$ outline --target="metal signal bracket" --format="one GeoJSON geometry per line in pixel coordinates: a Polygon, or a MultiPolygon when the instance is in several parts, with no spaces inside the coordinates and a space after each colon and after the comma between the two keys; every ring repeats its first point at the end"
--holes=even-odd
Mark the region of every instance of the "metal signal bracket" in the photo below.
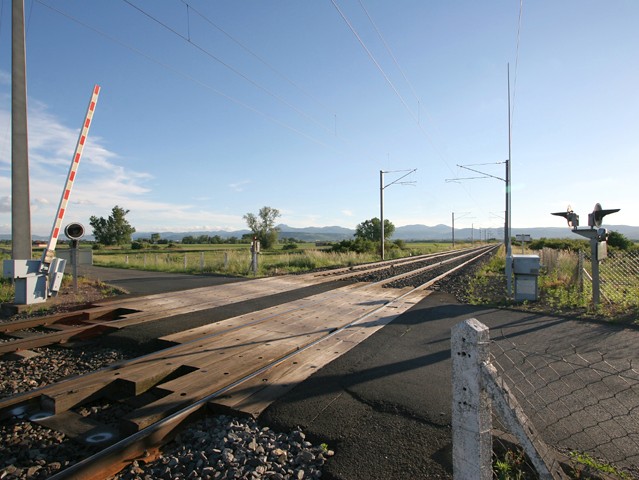
{"type": "Polygon", "coordinates": [[[579,216],[573,212],[572,208],[568,206],[567,211],[552,213],[552,215],[561,216],[566,219],[573,232],[589,239],[591,247],[591,257],[592,279],[593,286],[592,291],[592,301],[595,306],[599,303],[600,291],[599,266],[599,262],[607,257],[607,247],[608,229],[601,227],[602,223],[603,217],[609,214],[618,212],[621,209],[602,209],[601,204],[596,203],[592,213],[588,214],[588,222],[589,228],[579,228],[579,216]]]}

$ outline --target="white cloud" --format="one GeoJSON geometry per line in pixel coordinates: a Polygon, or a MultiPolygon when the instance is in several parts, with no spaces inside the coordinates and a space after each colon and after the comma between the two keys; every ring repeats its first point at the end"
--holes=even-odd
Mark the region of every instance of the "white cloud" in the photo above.
{"type": "MultiPolygon", "coordinates": [[[[146,183],[153,178],[152,173],[132,170],[123,165],[123,160],[119,155],[105,147],[103,139],[90,135],[86,145],[68,206],[65,221],[80,221],[87,225],[90,215],[107,216],[115,205],[131,210],[130,219],[133,225],[140,224],[139,230],[147,230],[146,225],[154,225],[156,230],[167,230],[167,226],[186,229],[205,224],[234,229],[242,224],[238,218],[227,215],[219,215],[194,210],[195,206],[187,204],[177,205],[148,198],[153,192],[146,183]]],[[[32,234],[43,235],[48,233],[56,212],[80,131],[66,127],[40,103],[32,101],[29,116],[29,153],[32,234]]],[[[0,233],[10,232],[10,196],[0,197],[0,233]]],[[[8,193],[11,184],[10,169],[0,170],[0,184],[8,193]]],[[[5,110],[0,110],[0,132],[9,130],[10,114],[5,110]]],[[[10,142],[0,142],[0,158],[10,158],[10,142]]]]}
{"type": "Polygon", "coordinates": [[[230,189],[231,189],[237,192],[242,192],[245,190],[245,186],[250,184],[252,180],[244,180],[242,181],[236,182],[228,185],[230,189]]]}
{"type": "Polygon", "coordinates": [[[11,197],[9,196],[2,196],[4,197],[0,197],[0,212],[3,213],[7,213],[11,212],[11,197]]]}

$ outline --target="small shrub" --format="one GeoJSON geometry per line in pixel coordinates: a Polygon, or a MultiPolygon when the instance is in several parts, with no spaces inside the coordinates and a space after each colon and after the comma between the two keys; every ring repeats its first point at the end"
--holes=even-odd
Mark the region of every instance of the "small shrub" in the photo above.
{"type": "Polygon", "coordinates": [[[599,461],[586,453],[571,452],[570,455],[573,471],[573,478],[581,479],[582,478],[615,478],[623,480],[632,478],[628,474],[609,464],[601,461],[599,461]]]}
{"type": "Polygon", "coordinates": [[[9,278],[0,277],[0,303],[8,303],[13,302],[15,293],[14,286],[9,278]]]}

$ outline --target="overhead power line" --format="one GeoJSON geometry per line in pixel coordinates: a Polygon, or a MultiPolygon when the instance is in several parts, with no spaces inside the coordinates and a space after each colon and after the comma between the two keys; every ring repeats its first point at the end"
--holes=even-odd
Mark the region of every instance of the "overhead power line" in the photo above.
{"type": "Polygon", "coordinates": [[[416,122],[417,118],[410,108],[389,77],[368,48],[359,34],[334,0],[331,0],[331,2],[351,31],[355,36],[364,50],[380,72],[388,84],[392,89],[400,100],[403,105],[416,122]]]}
{"type": "Polygon", "coordinates": [[[323,128],[331,134],[332,128],[328,127],[310,115],[295,106],[277,94],[271,91],[231,65],[200,45],[196,43],[186,36],[172,28],[168,25],[128,0],[123,0],[123,2],[130,6],[151,20],[155,22],[179,38],[191,45],[204,54],[224,67],[262,91],[314,123],[323,128]]]}
{"type": "Polygon", "coordinates": [[[317,98],[285,74],[275,67],[269,62],[221,27],[203,13],[195,8],[188,2],[185,0],[180,0],[186,7],[194,12],[210,25],[224,35],[230,40],[277,75],[326,110],[330,112],[332,109],[327,106],[317,98]]]}
{"type": "Polygon", "coordinates": [[[259,109],[221,91],[211,85],[200,80],[146,53],[131,45],[124,42],[97,28],[92,26],[81,20],[53,6],[46,3],[42,0],[34,0],[39,4],[74,22],[91,31],[127,49],[151,62],[156,64],[165,69],[214,93],[239,106],[255,113],[263,117],[267,120],[291,131],[315,143],[335,151],[334,147],[264,112],[259,109]]]}
{"type": "Polygon", "coordinates": [[[515,101],[517,81],[517,76],[519,60],[520,42],[521,28],[522,24],[523,8],[523,0],[520,0],[519,14],[518,19],[518,24],[516,42],[515,63],[515,67],[513,83],[512,103],[511,108],[511,130],[514,115],[515,107],[515,101]]]}
{"type": "MultiPolygon", "coordinates": [[[[403,77],[410,89],[419,106],[420,100],[416,92],[411,83],[404,72],[398,61],[384,37],[366,8],[365,7],[361,0],[358,0],[359,4],[366,14],[366,15],[370,22],[373,26],[376,32],[383,44],[386,50],[403,77]]],[[[418,122],[419,120],[419,107],[418,108],[418,122]]]]}
{"type": "MultiPolygon", "coordinates": [[[[333,5],[356,38],[371,60],[383,76],[388,84],[392,89],[414,121],[419,129],[431,146],[435,152],[443,162],[450,172],[454,174],[454,171],[445,157],[433,140],[431,136],[423,127],[419,120],[418,116],[415,115],[391,80],[372,53],[346,16],[337,4],[335,0],[331,0],[333,5]]],[[[380,36],[381,34],[376,26],[367,10],[364,7],[364,10],[380,36]]],[[[387,48],[390,54],[394,59],[394,55],[390,52],[390,48],[387,48]]],[[[469,192],[467,191],[468,195],[472,198],[469,192]]],[[[402,71],[401,67],[397,67],[402,71]]],[[[382,40],[385,44],[386,42],[382,40]]]]}

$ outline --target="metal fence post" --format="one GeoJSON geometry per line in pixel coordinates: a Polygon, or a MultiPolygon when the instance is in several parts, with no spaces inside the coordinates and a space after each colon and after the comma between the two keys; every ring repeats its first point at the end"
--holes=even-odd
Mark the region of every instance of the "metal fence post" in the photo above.
{"type": "Polygon", "coordinates": [[[481,364],[489,360],[489,329],[476,319],[469,319],[454,326],[451,333],[452,379],[453,395],[452,418],[453,458],[453,475],[455,480],[475,479],[480,480],[492,480],[492,423],[491,404],[488,394],[482,385],[481,364]]]}

